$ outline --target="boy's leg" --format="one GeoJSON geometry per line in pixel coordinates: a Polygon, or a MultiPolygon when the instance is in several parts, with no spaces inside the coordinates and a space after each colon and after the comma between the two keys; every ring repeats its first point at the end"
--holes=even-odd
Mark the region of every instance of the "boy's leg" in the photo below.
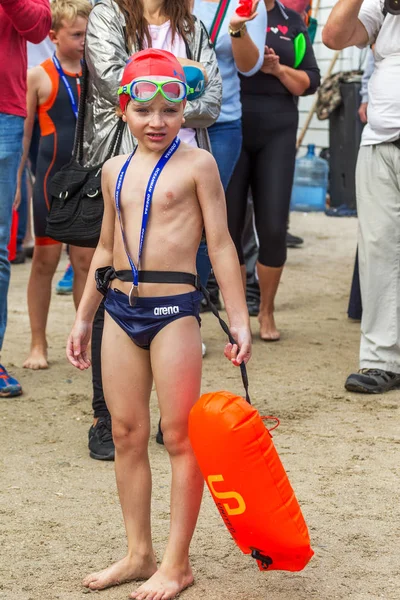
{"type": "Polygon", "coordinates": [[[151,475],[148,454],[148,443],[150,432],[149,400],[152,384],[152,379],[149,352],[138,348],[121,328],[106,313],[105,318],[102,345],[102,369],[104,390],[112,418],[113,434],[115,445],[115,465],[117,485],[128,539],[128,551],[127,556],[103,571],[90,575],[83,580],[83,585],[93,590],[102,589],[126,581],[149,578],[155,571],[157,567],[151,540],[150,510],[151,494],[151,475]]]}
{"type": "Polygon", "coordinates": [[[194,581],[189,561],[189,547],[198,517],[203,491],[203,478],[194,455],[188,436],[188,418],[190,410],[200,395],[202,358],[200,329],[196,317],[185,317],[172,322],[160,331],[152,342],[150,351],[152,368],[160,407],[165,446],[170,456],[172,470],[170,535],[160,569],[130,597],[140,600],[166,600],[174,597],[194,581]]]}
{"type": "Polygon", "coordinates": [[[74,271],[73,296],[75,307],[77,309],[83,293],[86,282],[87,276],[95,249],[75,246],[70,246],[69,250],[71,263],[74,271]]]}
{"type": "Polygon", "coordinates": [[[35,370],[48,368],[47,355],[46,327],[51,297],[51,288],[52,280],[60,258],[62,248],[62,244],[56,243],[45,245],[36,245],[32,261],[31,271],[28,286],[28,306],[31,330],[31,346],[30,353],[23,366],[35,370]]]}

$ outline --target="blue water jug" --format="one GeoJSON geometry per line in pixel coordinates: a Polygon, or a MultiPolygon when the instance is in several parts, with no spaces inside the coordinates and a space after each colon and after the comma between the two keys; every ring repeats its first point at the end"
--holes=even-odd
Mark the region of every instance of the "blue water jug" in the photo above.
{"type": "Polygon", "coordinates": [[[291,210],[304,212],[315,211],[325,211],[326,207],[326,197],[328,182],[328,171],[329,169],[327,161],[315,155],[315,144],[310,144],[306,155],[297,159],[295,167],[294,182],[292,190],[291,203],[291,210]]]}

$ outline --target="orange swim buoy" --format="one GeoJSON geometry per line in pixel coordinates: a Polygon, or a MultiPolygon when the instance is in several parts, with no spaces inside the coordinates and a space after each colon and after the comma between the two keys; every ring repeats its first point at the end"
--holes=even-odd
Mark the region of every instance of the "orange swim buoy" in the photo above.
{"type": "MultiPolygon", "coordinates": [[[[226,527],[242,552],[255,558],[261,571],[272,570],[300,571],[306,566],[314,553],[310,545],[308,530],[299,505],[274,445],[270,434],[257,410],[250,404],[246,366],[242,363],[240,368],[246,399],[226,391],[203,394],[193,407],[189,415],[189,437],[201,471],[226,527]]],[[[227,325],[221,318],[206,289],[201,285],[201,290],[211,310],[232,344],[236,344],[227,325]]]]}
{"type": "Polygon", "coordinates": [[[257,410],[242,398],[226,391],[221,391],[203,395],[193,407],[189,417],[189,435],[192,446],[207,485],[225,524],[237,545],[246,554],[250,554],[256,559],[260,570],[276,570],[299,571],[305,567],[313,555],[308,532],[301,510],[272,440],[271,436],[257,410]]]}

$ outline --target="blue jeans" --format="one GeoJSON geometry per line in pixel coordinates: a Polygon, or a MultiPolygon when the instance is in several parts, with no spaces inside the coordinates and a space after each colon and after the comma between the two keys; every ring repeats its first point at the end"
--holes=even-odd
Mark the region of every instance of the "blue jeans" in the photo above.
{"type": "Polygon", "coordinates": [[[0,113],[0,351],[2,347],[7,321],[7,299],[10,277],[10,264],[8,260],[8,252],[7,248],[10,238],[10,232],[12,217],[12,208],[15,195],[17,179],[17,174],[22,152],[22,146],[24,123],[24,118],[22,117],[0,113]]]}
{"type": "MultiPolygon", "coordinates": [[[[229,122],[216,123],[207,129],[210,139],[213,155],[217,163],[222,184],[225,192],[227,188],[235,167],[240,155],[242,143],[242,134],[241,119],[229,122]]],[[[202,242],[198,250],[196,264],[198,273],[202,284],[205,288],[211,271],[211,264],[208,255],[206,242],[202,242]]]]}

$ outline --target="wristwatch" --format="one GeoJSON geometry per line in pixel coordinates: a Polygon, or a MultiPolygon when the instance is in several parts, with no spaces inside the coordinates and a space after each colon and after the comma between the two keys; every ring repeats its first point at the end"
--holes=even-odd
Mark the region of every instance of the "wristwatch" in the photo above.
{"type": "Polygon", "coordinates": [[[237,30],[233,30],[229,24],[228,29],[228,31],[230,36],[234,38],[240,38],[244,37],[247,32],[246,25],[246,23],[245,23],[237,30]]]}

